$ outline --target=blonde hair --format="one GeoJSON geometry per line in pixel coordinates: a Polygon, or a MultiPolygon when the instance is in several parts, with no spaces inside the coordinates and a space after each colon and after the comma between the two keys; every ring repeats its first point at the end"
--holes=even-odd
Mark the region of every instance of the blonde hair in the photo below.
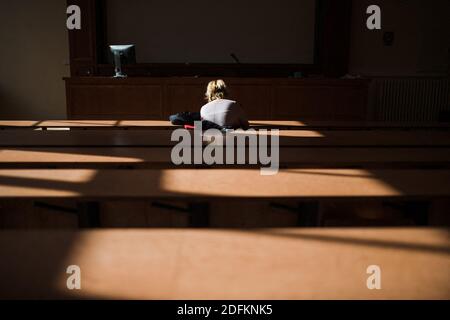
{"type": "Polygon", "coordinates": [[[216,80],[209,82],[205,96],[206,100],[209,102],[219,99],[223,99],[227,97],[228,95],[227,89],[226,85],[224,81],[219,79],[220,80],[216,80]]]}

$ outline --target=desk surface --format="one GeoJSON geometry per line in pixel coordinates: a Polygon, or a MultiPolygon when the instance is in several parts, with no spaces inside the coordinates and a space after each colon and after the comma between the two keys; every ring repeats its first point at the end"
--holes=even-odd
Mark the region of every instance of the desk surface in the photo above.
{"type": "MultiPolygon", "coordinates": [[[[283,121],[253,120],[249,123],[255,127],[270,127],[284,129],[325,129],[385,129],[450,129],[450,124],[433,122],[424,123],[418,122],[392,122],[370,121],[283,121]]],[[[26,128],[30,129],[43,128],[95,128],[99,129],[104,128],[135,128],[158,129],[172,129],[177,127],[172,125],[169,121],[161,120],[10,120],[0,120],[0,129],[26,128]]]]}
{"type": "Polygon", "coordinates": [[[450,254],[449,231],[441,229],[378,228],[374,229],[314,229],[220,230],[109,230],[74,232],[62,231],[28,232],[12,231],[0,232],[0,260],[7,263],[0,263],[0,298],[89,298],[114,299],[450,299],[450,254]],[[82,274],[82,290],[67,291],[67,267],[74,264],[80,266],[82,274]],[[375,264],[381,268],[381,290],[368,290],[366,283],[368,276],[367,267],[375,264]]]}
{"type": "Polygon", "coordinates": [[[231,198],[236,199],[259,199],[263,198],[278,199],[314,199],[399,198],[403,199],[416,198],[450,198],[450,170],[419,170],[409,169],[395,170],[373,169],[369,170],[343,169],[284,169],[274,176],[262,176],[259,169],[191,169],[127,170],[59,169],[0,169],[0,198],[19,198],[48,199],[52,198],[101,199],[195,199],[199,200],[231,198]]]}
{"type": "MultiPolygon", "coordinates": [[[[0,133],[0,147],[19,147],[28,146],[43,147],[52,146],[71,147],[94,146],[104,147],[109,146],[172,146],[178,144],[178,141],[171,141],[172,131],[166,130],[155,130],[151,131],[139,130],[105,130],[83,131],[41,131],[19,130],[7,130],[0,133]]],[[[274,135],[278,135],[280,146],[294,147],[299,146],[389,146],[450,146],[450,132],[442,131],[426,131],[422,132],[412,131],[324,131],[302,130],[281,130],[276,133],[269,131],[274,135]]],[[[265,134],[263,133],[254,134],[257,131],[235,131],[232,135],[253,137],[265,134]]],[[[212,140],[212,136],[204,135],[205,140],[212,140]]],[[[191,137],[194,131],[190,131],[191,137]]]]}
{"type": "MultiPolygon", "coordinates": [[[[101,168],[119,166],[130,166],[136,168],[175,167],[171,160],[172,148],[168,147],[143,148],[135,147],[113,147],[109,148],[87,147],[60,147],[38,148],[33,147],[11,148],[0,148],[0,167],[17,168],[46,167],[101,168]]],[[[279,162],[281,166],[296,167],[311,167],[318,166],[339,167],[344,166],[349,167],[354,166],[375,167],[396,165],[400,167],[429,166],[450,166],[450,148],[321,148],[305,148],[280,148],[279,153],[279,162]]],[[[246,167],[244,164],[238,167],[246,167]]]]}

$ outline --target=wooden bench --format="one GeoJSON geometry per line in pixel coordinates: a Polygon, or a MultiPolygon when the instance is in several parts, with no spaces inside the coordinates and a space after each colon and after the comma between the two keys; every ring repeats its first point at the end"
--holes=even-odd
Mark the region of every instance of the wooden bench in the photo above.
{"type": "MultiPolygon", "coordinates": [[[[308,130],[314,129],[327,130],[378,130],[382,129],[399,130],[446,130],[450,129],[450,124],[446,123],[430,122],[402,122],[358,121],[283,121],[253,120],[249,122],[253,128],[274,128],[285,129],[308,130]]],[[[161,120],[39,120],[9,120],[0,120],[0,129],[42,129],[69,128],[73,130],[80,129],[143,129],[149,130],[154,129],[173,129],[178,127],[171,125],[169,121],[161,120]]]]}
{"type": "Polygon", "coordinates": [[[250,121],[251,127],[261,127],[285,129],[292,129],[299,130],[303,129],[308,130],[446,130],[450,129],[450,123],[430,122],[394,122],[372,121],[291,121],[256,120],[250,121]]]}
{"type": "MultiPolygon", "coordinates": [[[[108,148],[94,147],[50,147],[44,148],[34,147],[16,148],[0,148],[0,168],[100,168],[176,168],[171,159],[172,148],[166,147],[143,148],[139,147],[112,147],[108,148]]],[[[279,165],[286,168],[297,167],[329,167],[333,168],[344,167],[384,168],[450,167],[450,148],[323,148],[296,147],[292,148],[279,148],[279,165]]],[[[229,164],[224,167],[243,167],[243,165],[235,165],[229,164]]],[[[247,165],[244,167],[258,167],[262,165],[247,165]]]]}
{"type": "MultiPolygon", "coordinates": [[[[450,244],[447,230],[429,229],[351,229],[330,230],[288,229],[270,230],[131,230],[67,232],[26,232],[10,231],[0,232],[0,261],[8,261],[0,266],[0,298],[118,298],[143,299],[449,299],[450,244]],[[82,268],[83,291],[66,291],[66,267],[75,263],[82,268]],[[380,265],[382,272],[382,290],[368,290],[366,285],[368,265],[380,265]]],[[[257,168],[221,168],[201,169],[153,168],[170,164],[170,130],[106,130],[61,132],[22,130],[5,130],[0,133],[0,194],[0,200],[35,201],[72,200],[78,202],[80,226],[98,226],[98,208],[94,202],[117,200],[170,201],[187,201],[193,217],[190,226],[207,226],[205,201],[215,200],[234,201],[250,200],[301,201],[307,206],[295,208],[303,219],[299,225],[312,225],[318,214],[314,206],[308,207],[308,202],[331,201],[391,200],[418,201],[450,199],[450,169],[418,169],[422,166],[447,166],[450,161],[450,135],[445,131],[432,131],[344,130],[337,131],[281,130],[280,163],[290,169],[283,169],[275,176],[262,176],[257,168]],[[366,169],[319,169],[319,167],[360,166],[366,169]],[[21,169],[35,166],[71,167],[71,169],[21,169]],[[111,165],[140,168],[136,170],[104,169],[111,165]],[[378,169],[399,164],[403,169],[378,169]],[[90,169],[75,169],[87,165],[90,169]]]]}
{"type": "Polygon", "coordinates": [[[278,174],[271,176],[262,176],[259,169],[185,169],[119,170],[69,169],[0,169],[0,198],[24,199],[55,198],[63,198],[84,200],[101,199],[260,199],[266,198],[275,199],[339,199],[390,198],[406,199],[413,198],[448,198],[450,194],[450,170],[388,169],[359,170],[355,169],[282,169],[278,174]]]}
{"type": "MultiPolygon", "coordinates": [[[[448,164],[447,132],[417,132],[359,131],[327,131],[289,130],[281,131],[281,147],[280,152],[281,166],[296,170],[282,170],[277,176],[261,178],[259,168],[248,168],[244,170],[230,170],[176,169],[169,163],[170,139],[171,131],[163,130],[148,131],[136,130],[129,131],[119,130],[58,132],[43,131],[37,132],[24,130],[14,131],[6,130],[0,134],[0,168],[44,168],[48,167],[69,168],[91,168],[74,170],[0,170],[0,199],[72,199],[82,203],[121,199],[136,200],[181,199],[193,206],[192,212],[205,212],[204,207],[197,208],[196,203],[213,199],[255,199],[269,201],[276,199],[294,199],[299,201],[371,199],[434,199],[448,196],[448,170],[414,170],[422,167],[445,168],[448,164]],[[307,172],[294,168],[350,167],[365,167],[368,170],[319,170],[307,172]],[[130,170],[102,170],[117,167],[145,169],[136,171],[130,170]],[[394,165],[409,170],[393,170],[394,165]],[[400,149],[403,143],[410,147],[400,149]]],[[[87,205],[85,212],[97,212],[87,205]]],[[[317,210],[313,208],[311,216],[317,216],[317,210]]],[[[194,225],[206,225],[202,222],[194,225]]]]}
{"type": "Polygon", "coordinates": [[[132,128],[152,130],[150,129],[163,130],[167,130],[177,128],[177,126],[173,126],[169,121],[163,120],[44,120],[40,121],[24,120],[12,120],[10,121],[0,121],[0,129],[53,129],[68,128],[72,130],[97,129],[134,129],[132,128]]]}
{"type": "MultiPolygon", "coordinates": [[[[151,131],[137,130],[128,131],[120,130],[90,131],[45,131],[39,132],[24,130],[8,130],[0,133],[0,147],[84,147],[88,146],[93,147],[132,146],[173,146],[179,143],[171,140],[172,132],[167,130],[155,130],[151,131]]],[[[387,146],[391,147],[422,146],[433,146],[446,147],[450,146],[450,132],[435,131],[431,132],[387,131],[326,131],[290,130],[280,130],[279,135],[279,144],[283,147],[312,146],[351,147],[376,147],[387,146]]],[[[264,134],[240,131],[232,134],[238,136],[252,136],[264,134]]],[[[215,135],[205,134],[205,139],[211,141],[215,135]]]]}
{"type": "Polygon", "coordinates": [[[177,169],[143,170],[41,169],[0,169],[0,199],[47,201],[60,199],[73,200],[84,205],[78,208],[79,226],[84,227],[100,227],[98,203],[111,200],[184,201],[190,205],[183,211],[189,214],[192,227],[207,227],[209,223],[209,202],[217,200],[276,201],[295,200],[300,205],[287,209],[299,215],[298,225],[315,226],[319,223],[320,213],[317,205],[319,201],[358,201],[367,199],[381,201],[428,201],[445,200],[450,198],[450,170],[432,170],[404,169],[400,170],[378,169],[369,170],[341,169],[285,169],[273,176],[262,176],[259,169],[177,169]]]}
{"type": "Polygon", "coordinates": [[[367,229],[274,229],[252,230],[114,230],[71,232],[65,231],[28,232],[10,231],[0,231],[0,299],[75,299],[79,298],[104,299],[267,299],[450,299],[450,244],[447,229],[387,228],[367,229]],[[66,285],[69,275],[65,272],[71,264],[81,267],[81,290],[68,290],[66,285]],[[368,267],[374,265],[379,266],[381,273],[381,290],[369,290],[367,286],[368,267]]]}

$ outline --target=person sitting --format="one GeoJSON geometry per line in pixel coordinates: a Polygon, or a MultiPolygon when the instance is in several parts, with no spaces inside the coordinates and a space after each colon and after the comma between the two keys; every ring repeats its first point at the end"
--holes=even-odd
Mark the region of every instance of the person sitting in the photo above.
{"type": "Polygon", "coordinates": [[[205,99],[209,102],[201,108],[200,112],[183,112],[170,116],[169,119],[173,125],[178,125],[193,126],[195,121],[202,121],[202,128],[205,130],[212,128],[222,130],[237,129],[241,128],[245,130],[249,129],[249,123],[242,107],[235,101],[227,99],[228,95],[226,84],[223,80],[217,80],[209,82],[205,95],[205,99]]]}
{"type": "Polygon", "coordinates": [[[208,121],[226,129],[237,129],[241,128],[245,130],[249,129],[249,122],[242,107],[235,101],[227,99],[228,95],[227,86],[223,80],[217,80],[209,82],[205,96],[208,103],[203,106],[200,111],[200,116],[203,121],[208,121]]]}

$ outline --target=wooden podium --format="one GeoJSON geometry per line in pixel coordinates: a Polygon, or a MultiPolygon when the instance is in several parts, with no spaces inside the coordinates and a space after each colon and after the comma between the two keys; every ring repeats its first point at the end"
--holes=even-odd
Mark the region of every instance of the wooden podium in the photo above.
{"type": "MultiPolygon", "coordinates": [[[[157,120],[166,119],[171,114],[186,111],[198,111],[205,102],[204,95],[207,83],[213,79],[207,78],[196,78],[168,77],[164,78],[144,77],[132,77],[121,79],[105,77],[73,77],[64,79],[66,83],[67,111],[69,119],[152,119],[157,120]]],[[[271,120],[324,120],[328,121],[341,120],[367,120],[367,104],[368,80],[314,79],[262,78],[224,78],[230,90],[230,98],[241,103],[250,119],[271,120]]]]}

